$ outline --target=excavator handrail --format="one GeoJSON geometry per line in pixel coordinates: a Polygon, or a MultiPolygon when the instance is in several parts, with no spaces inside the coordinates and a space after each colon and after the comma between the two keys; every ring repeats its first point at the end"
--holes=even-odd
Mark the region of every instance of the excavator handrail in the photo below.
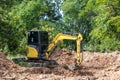
{"type": "Polygon", "coordinates": [[[56,44],[61,40],[66,40],[64,39],[71,40],[76,40],[77,48],[77,64],[80,64],[82,61],[82,57],[80,53],[81,51],[80,45],[83,38],[81,34],[79,33],[78,32],[78,36],[74,36],[62,33],[57,34],[56,36],[49,45],[46,52],[45,53],[47,60],[49,58],[50,54],[51,53],[49,53],[56,44]]]}

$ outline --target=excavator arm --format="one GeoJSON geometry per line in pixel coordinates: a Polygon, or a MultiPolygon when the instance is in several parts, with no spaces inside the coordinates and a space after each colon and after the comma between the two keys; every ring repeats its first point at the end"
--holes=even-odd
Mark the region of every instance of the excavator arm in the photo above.
{"type": "Polygon", "coordinates": [[[45,54],[47,59],[49,58],[50,54],[50,52],[57,43],[61,40],[66,40],[64,39],[69,40],[76,40],[77,48],[77,65],[81,64],[82,60],[82,57],[80,52],[81,52],[80,44],[83,38],[81,34],[78,34],[78,36],[73,36],[66,34],[62,33],[58,33],[60,34],[57,34],[55,38],[53,40],[49,45],[47,50],[45,54]]]}

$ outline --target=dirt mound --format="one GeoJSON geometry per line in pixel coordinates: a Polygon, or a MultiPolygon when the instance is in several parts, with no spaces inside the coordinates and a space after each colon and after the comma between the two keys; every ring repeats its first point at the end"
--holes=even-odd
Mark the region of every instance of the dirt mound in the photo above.
{"type": "Polygon", "coordinates": [[[14,78],[12,77],[11,77],[8,75],[12,72],[16,72],[16,68],[17,69],[20,67],[16,64],[13,64],[15,63],[7,59],[5,55],[1,52],[0,53],[0,76],[2,79],[0,80],[5,79],[9,79],[7,78],[12,79],[14,78]]]}
{"type": "Polygon", "coordinates": [[[76,55],[77,55],[75,51],[68,50],[64,49],[61,49],[57,48],[54,52],[52,56],[50,58],[56,61],[60,64],[69,64],[67,65],[74,63],[75,59],[76,59],[76,55]]]}
{"type": "Polygon", "coordinates": [[[120,78],[119,73],[120,75],[120,52],[118,51],[111,53],[99,53],[83,52],[84,57],[83,60],[82,64],[75,70],[70,70],[65,66],[71,64],[75,61],[76,56],[76,52],[74,51],[63,49],[57,49],[53,52],[55,53],[50,57],[52,60],[58,61],[56,62],[60,64],[54,68],[40,67],[21,67],[6,58],[6,56],[2,53],[0,53],[0,79],[17,80],[36,80],[34,79],[43,80],[59,80],[63,79],[68,80],[70,79],[75,80],[97,80],[95,79],[102,80],[111,80],[109,79],[115,80],[119,80],[120,78]]]}
{"type": "Polygon", "coordinates": [[[0,77],[3,73],[5,75],[6,72],[14,69],[18,67],[18,65],[14,64],[12,61],[8,60],[4,54],[2,53],[0,53],[0,77]]]}
{"type": "MultiPolygon", "coordinates": [[[[115,64],[117,61],[118,63],[117,58],[119,58],[117,53],[117,55],[114,53],[109,54],[97,53],[84,52],[83,55],[84,53],[84,60],[80,66],[75,70],[72,71],[67,68],[66,65],[72,64],[75,60],[76,56],[76,52],[74,51],[72,51],[64,49],[56,49],[54,53],[51,57],[51,59],[57,61],[58,64],[59,62],[59,66],[58,66],[54,68],[32,68],[29,70],[28,71],[32,72],[30,73],[34,73],[38,74],[36,73],[42,74],[40,73],[47,74],[52,74],[61,76],[74,77],[78,76],[81,77],[79,76],[84,77],[82,76],[93,77],[98,72],[108,68],[109,67],[113,65],[113,62],[115,67],[117,64],[115,66],[115,64]]],[[[95,76],[94,78],[96,78],[95,76]]]]}
{"type": "Polygon", "coordinates": [[[74,63],[76,56],[76,52],[74,51],[72,51],[64,49],[60,50],[62,49],[57,49],[54,53],[54,54],[51,58],[58,62],[61,66],[62,65],[63,66],[56,67],[56,68],[52,70],[54,74],[58,75],[73,76],[87,76],[85,75],[89,76],[93,76],[97,71],[102,70],[112,65],[114,64],[112,63],[115,63],[117,58],[119,57],[114,53],[109,54],[97,53],[84,52],[83,54],[84,56],[82,64],[76,69],[77,70],[72,71],[64,67],[64,65],[68,65],[74,63]]]}

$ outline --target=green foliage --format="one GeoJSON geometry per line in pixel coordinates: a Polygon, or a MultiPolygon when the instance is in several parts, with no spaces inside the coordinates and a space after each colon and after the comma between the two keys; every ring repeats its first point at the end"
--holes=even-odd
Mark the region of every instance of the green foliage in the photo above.
{"type": "Polygon", "coordinates": [[[14,32],[14,28],[12,28],[12,27],[9,23],[10,19],[10,15],[9,17],[8,12],[12,9],[10,8],[14,5],[15,1],[11,0],[10,0],[6,2],[5,0],[1,0],[0,3],[0,50],[5,52],[9,52],[10,49],[14,49],[12,48],[11,47],[11,43],[15,49],[16,44],[17,45],[14,39],[13,42],[14,42],[13,45],[11,39],[16,36],[12,35],[14,34],[13,30],[14,32]]]}
{"type": "Polygon", "coordinates": [[[116,0],[114,1],[117,1],[117,2],[111,3],[111,1],[107,1],[105,0],[103,1],[96,1],[97,7],[96,5],[97,9],[95,11],[97,14],[97,16],[96,16],[92,19],[93,23],[92,21],[92,26],[94,26],[93,30],[90,33],[91,38],[90,42],[90,46],[92,44],[96,49],[94,50],[98,51],[102,51],[115,50],[120,50],[120,47],[118,46],[120,42],[119,39],[120,41],[119,33],[120,35],[119,28],[120,26],[119,25],[120,21],[119,23],[119,16],[115,14],[116,12],[114,8],[114,6],[118,7],[114,4],[116,4],[118,1],[116,0]]]}
{"type": "Polygon", "coordinates": [[[24,0],[21,4],[17,5],[14,7],[13,8],[11,12],[9,14],[14,17],[13,18],[12,20],[14,21],[11,21],[11,24],[18,27],[18,28],[22,27],[23,29],[25,27],[27,29],[32,29],[33,27],[37,27],[37,17],[38,17],[42,14],[48,10],[48,8],[47,8],[45,3],[41,0],[35,0],[37,1],[34,0],[30,1],[32,0],[28,1],[24,0]]]}
{"type": "Polygon", "coordinates": [[[63,5],[63,9],[65,13],[66,14],[65,19],[69,25],[69,23],[70,23],[76,25],[75,30],[73,26],[74,31],[82,33],[84,38],[84,42],[85,48],[86,50],[99,51],[119,50],[120,50],[120,47],[118,46],[120,42],[120,25],[119,16],[120,14],[119,9],[120,1],[118,0],[114,0],[114,2],[109,0],[86,0],[82,1],[74,0],[76,1],[66,0],[65,3],[67,3],[70,5],[64,4],[66,6],[72,6],[68,8],[69,7],[65,8],[63,5]],[[75,7],[76,5],[77,7],[77,8],[75,7]],[[72,3],[70,4],[68,3],[72,3]],[[74,15],[75,13],[75,17],[74,15]],[[75,24],[74,23],[75,21],[75,24]]]}
{"type": "MultiPolygon", "coordinates": [[[[120,50],[120,9],[119,4],[120,6],[120,1],[118,0],[111,0],[113,1],[107,0],[64,0],[63,6],[62,7],[64,14],[64,19],[60,21],[56,21],[52,20],[52,14],[54,11],[52,13],[50,6],[47,5],[49,5],[51,1],[47,0],[7,0],[9,1],[4,0],[0,0],[0,51],[4,51],[6,53],[10,53],[25,52],[26,50],[27,39],[26,36],[27,31],[35,28],[36,29],[45,30],[49,32],[50,37],[50,41],[60,32],[69,32],[82,33],[84,39],[83,42],[85,46],[85,50],[98,51],[120,50]],[[46,12],[51,19],[46,20],[42,19],[40,19],[40,16],[45,14],[46,12]]],[[[68,44],[72,44],[71,42],[67,43],[67,42],[64,43],[68,44]]],[[[66,45],[62,45],[63,47],[67,47],[66,45]]]]}
{"type": "Polygon", "coordinates": [[[120,33],[120,16],[114,16],[116,17],[111,17],[111,19],[107,21],[108,25],[110,25],[110,29],[114,30],[116,32],[120,33]]]}
{"type": "Polygon", "coordinates": [[[26,31],[35,27],[39,27],[36,25],[38,24],[37,17],[38,17],[46,11],[49,9],[47,8],[45,2],[44,4],[43,0],[31,0],[33,1],[29,0],[28,1],[24,0],[22,1],[16,0],[8,0],[10,1],[1,0],[0,3],[3,5],[0,5],[0,28],[1,26],[0,31],[0,50],[6,53],[12,53],[10,52],[15,53],[23,51],[27,50],[26,49],[25,47],[26,43],[26,31]]]}
{"type": "MultiPolygon", "coordinates": [[[[84,37],[84,43],[86,44],[89,40],[90,37],[88,36],[90,31],[91,31],[92,28],[90,24],[91,21],[90,20],[91,20],[91,17],[95,15],[95,13],[93,13],[89,3],[92,3],[89,1],[88,0],[78,1],[79,0],[71,1],[71,0],[66,0],[63,6],[63,10],[64,10],[66,16],[65,16],[65,18],[64,18],[66,22],[65,23],[67,23],[67,26],[66,27],[67,27],[68,31],[70,31],[70,32],[77,32],[83,34],[83,37],[84,37]],[[70,9],[68,7],[65,7],[65,6],[69,6],[70,5],[70,6],[72,6],[70,9]],[[71,5],[69,3],[73,3],[73,4],[71,4],[71,5]],[[66,4],[69,4],[69,5],[66,4]],[[86,5],[88,5],[86,6],[86,5]],[[66,9],[68,9],[66,10],[66,9]],[[91,9],[91,10],[90,9],[91,9]]],[[[92,5],[91,5],[92,6],[92,5]]]]}

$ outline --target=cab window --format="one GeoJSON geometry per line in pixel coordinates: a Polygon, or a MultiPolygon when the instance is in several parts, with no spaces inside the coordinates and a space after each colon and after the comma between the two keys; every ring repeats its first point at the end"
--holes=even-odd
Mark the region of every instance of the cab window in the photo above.
{"type": "Polygon", "coordinates": [[[38,43],[38,32],[31,31],[33,32],[28,32],[28,44],[31,44],[38,43]]]}

